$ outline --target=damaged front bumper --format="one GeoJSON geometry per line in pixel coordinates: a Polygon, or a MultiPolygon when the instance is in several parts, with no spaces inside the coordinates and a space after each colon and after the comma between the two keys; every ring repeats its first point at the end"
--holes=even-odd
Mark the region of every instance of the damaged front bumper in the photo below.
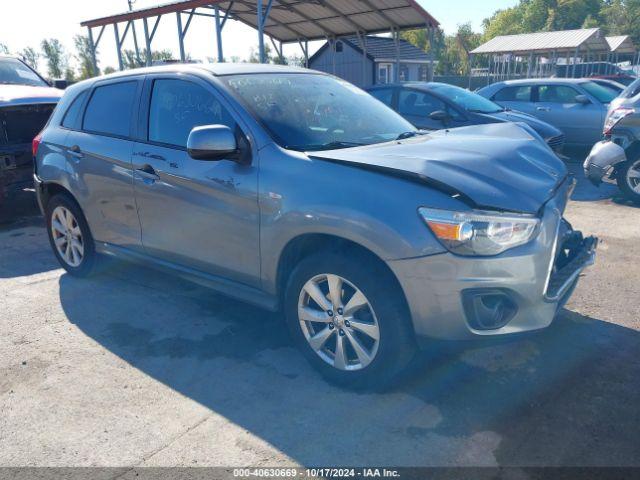
{"type": "Polygon", "coordinates": [[[492,337],[529,332],[547,327],[571,296],[584,269],[594,263],[598,240],[593,237],[585,238],[561,216],[573,186],[566,182],[556,196],[546,205],[542,214],[540,232],[533,242],[491,257],[465,257],[447,253],[424,257],[389,261],[388,264],[400,282],[412,315],[414,330],[417,336],[453,340],[460,340],[491,336],[492,337]]]}
{"type": "Polygon", "coordinates": [[[613,173],[617,165],[627,160],[625,150],[619,145],[609,140],[605,140],[595,144],[583,165],[586,177],[596,186],[601,184],[604,180],[613,178],[613,173]]]}

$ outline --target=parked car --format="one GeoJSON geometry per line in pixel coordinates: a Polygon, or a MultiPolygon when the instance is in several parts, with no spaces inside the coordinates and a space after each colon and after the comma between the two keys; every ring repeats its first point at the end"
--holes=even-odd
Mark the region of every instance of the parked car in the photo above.
{"type": "Polygon", "coordinates": [[[546,78],[542,79],[513,80],[495,83],[480,89],[477,93],[507,108],[530,114],[558,128],[564,133],[567,146],[578,147],[590,147],[601,138],[603,125],[608,105],[616,96],[614,92],[589,80],[583,79],[563,79],[546,78]]]}
{"type": "Polygon", "coordinates": [[[15,57],[0,55],[0,202],[5,197],[28,186],[32,186],[33,166],[31,147],[32,140],[45,124],[63,92],[50,86],[37,72],[15,57]]]}
{"type": "Polygon", "coordinates": [[[283,313],[294,340],[308,360],[331,381],[359,387],[386,384],[406,365],[423,338],[486,338],[545,328],[572,292],[581,271],[594,260],[596,241],[573,230],[561,216],[574,184],[563,162],[531,133],[515,124],[490,124],[422,134],[398,114],[353,85],[324,73],[282,66],[217,64],[155,67],[118,73],[78,83],[67,90],[49,124],[34,141],[36,190],[45,215],[51,245],[60,264],[73,276],[90,275],[102,253],[139,261],[207,285],[230,296],[283,313]]]}
{"type": "Polygon", "coordinates": [[[602,78],[593,77],[588,79],[590,81],[597,84],[610,89],[614,91],[618,95],[626,89],[627,85],[620,83],[616,81],[602,78]]]}
{"type": "Polygon", "coordinates": [[[583,63],[564,65],[557,65],[555,68],[555,75],[560,78],[598,78],[612,80],[623,84],[628,85],[637,78],[632,71],[626,70],[611,62],[587,62],[583,63]]]}
{"type": "Polygon", "coordinates": [[[640,203],[640,79],[628,86],[612,104],[604,124],[604,140],[595,144],[584,164],[586,176],[597,186],[604,181],[615,181],[623,193],[629,200],[640,203]]]}
{"type": "Polygon", "coordinates": [[[564,142],[564,136],[560,130],[528,114],[509,110],[481,96],[460,87],[436,82],[410,82],[394,85],[380,85],[369,88],[367,91],[376,98],[392,108],[418,128],[430,130],[491,123],[516,122],[525,123],[535,130],[554,151],[561,153],[564,142]]]}

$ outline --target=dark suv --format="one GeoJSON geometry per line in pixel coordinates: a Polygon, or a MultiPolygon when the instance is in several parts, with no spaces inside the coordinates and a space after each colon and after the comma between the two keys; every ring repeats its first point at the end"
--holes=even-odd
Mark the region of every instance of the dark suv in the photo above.
{"type": "Polygon", "coordinates": [[[230,296],[270,309],[283,311],[293,338],[309,361],[332,381],[357,386],[385,384],[406,364],[424,338],[483,338],[535,330],[548,326],[574,289],[581,271],[594,260],[595,239],[584,239],[561,217],[573,186],[563,162],[528,130],[512,123],[459,128],[425,135],[393,111],[350,83],[319,72],[278,66],[218,64],[162,67],[125,72],[87,81],[69,88],[44,131],[34,141],[37,192],[46,217],[51,247],[63,267],[72,275],[89,275],[101,255],[112,255],[145,263],[206,285],[230,296]]]}

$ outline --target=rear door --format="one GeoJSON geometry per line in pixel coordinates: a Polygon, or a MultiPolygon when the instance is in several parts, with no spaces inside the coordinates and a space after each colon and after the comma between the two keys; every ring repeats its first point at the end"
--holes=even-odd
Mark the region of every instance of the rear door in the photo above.
{"type": "Polygon", "coordinates": [[[227,102],[218,94],[213,86],[197,77],[170,74],[148,76],[145,85],[140,117],[142,131],[133,153],[136,201],[142,229],[142,240],[145,251],[156,258],[234,280],[252,286],[260,286],[258,199],[257,195],[258,171],[257,158],[251,150],[247,129],[227,102]],[[188,155],[186,147],[189,133],[194,126],[224,124],[235,131],[240,146],[254,161],[244,165],[230,159],[217,161],[195,160],[188,155]]]}
{"type": "Polygon", "coordinates": [[[84,96],[78,96],[75,101],[86,105],[83,111],[78,104],[72,104],[66,115],[78,115],[75,119],[64,117],[62,127],[69,129],[65,154],[71,166],[73,187],[80,200],[95,240],[135,249],[141,247],[140,226],[134,201],[131,156],[133,148],[134,121],[142,85],[141,77],[128,77],[99,82],[84,96]]]}
{"type": "Polygon", "coordinates": [[[532,93],[533,89],[531,85],[513,85],[509,86],[506,86],[494,94],[491,100],[506,108],[530,114],[535,115],[535,108],[532,102],[532,93]]]}
{"type": "Polygon", "coordinates": [[[591,103],[587,104],[576,102],[576,96],[584,93],[572,85],[566,84],[544,84],[537,87],[535,106],[535,116],[560,129],[565,135],[567,144],[584,146],[593,144],[598,141],[601,136],[602,126],[602,108],[600,104],[591,103]]]}

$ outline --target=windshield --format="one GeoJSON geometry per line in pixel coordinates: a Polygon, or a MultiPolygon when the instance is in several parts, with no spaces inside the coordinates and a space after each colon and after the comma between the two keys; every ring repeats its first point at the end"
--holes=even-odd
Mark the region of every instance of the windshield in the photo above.
{"type": "Polygon", "coordinates": [[[48,86],[33,70],[20,61],[13,58],[0,58],[0,84],[14,84],[34,86],[48,86]]]}
{"type": "Polygon", "coordinates": [[[430,89],[439,94],[451,100],[454,104],[463,109],[471,112],[482,113],[496,113],[504,110],[501,106],[479,95],[459,87],[443,84],[431,84],[430,89]]]}
{"type": "Polygon", "coordinates": [[[587,92],[598,100],[602,103],[607,104],[611,102],[615,98],[618,96],[618,93],[608,88],[602,86],[594,82],[589,81],[580,84],[587,92]]]}
{"type": "Polygon", "coordinates": [[[417,129],[388,107],[365,92],[347,82],[320,74],[292,74],[247,74],[222,77],[223,81],[270,133],[278,144],[285,148],[302,151],[341,148],[390,141],[417,129]]]}

